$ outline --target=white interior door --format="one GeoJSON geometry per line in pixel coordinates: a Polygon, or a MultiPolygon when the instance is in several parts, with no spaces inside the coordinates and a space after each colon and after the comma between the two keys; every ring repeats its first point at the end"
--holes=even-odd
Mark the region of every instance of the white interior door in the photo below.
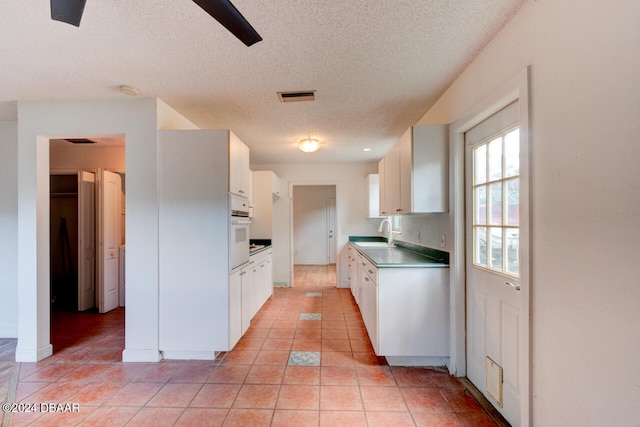
{"type": "Polygon", "coordinates": [[[525,204],[521,203],[522,195],[528,193],[521,186],[521,153],[526,151],[526,142],[520,137],[518,102],[514,102],[465,133],[466,201],[466,218],[467,336],[467,375],[472,382],[502,414],[511,425],[521,426],[521,396],[524,353],[522,328],[529,321],[521,316],[520,271],[523,260],[521,248],[528,243],[520,240],[520,229],[527,227],[521,220],[527,216],[521,214],[525,204]]]}
{"type": "Polygon", "coordinates": [[[118,174],[103,170],[99,170],[98,201],[98,227],[97,231],[98,239],[98,272],[97,276],[98,286],[98,305],[100,314],[110,311],[119,306],[119,249],[121,242],[121,210],[120,206],[121,200],[121,180],[118,174]]]}
{"type": "Polygon", "coordinates": [[[336,232],[336,199],[332,197],[327,199],[328,214],[327,212],[328,222],[328,258],[329,264],[336,264],[336,232]]]}
{"type": "Polygon", "coordinates": [[[80,171],[78,175],[78,288],[78,311],[84,311],[89,309],[95,307],[95,265],[96,259],[95,230],[95,174],[90,172],[80,171]]]}

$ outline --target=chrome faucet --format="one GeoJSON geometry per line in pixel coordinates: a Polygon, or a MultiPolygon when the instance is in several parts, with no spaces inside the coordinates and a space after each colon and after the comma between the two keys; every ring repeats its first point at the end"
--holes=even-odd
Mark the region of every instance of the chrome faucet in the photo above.
{"type": "Polygon", "coordinates": [[[393,245],[394,239],[394,235],[397,234],[401,234],[401,232],[399,231],[394,231],[391,221],[388,217],[381,221],[380,225],[378,229],[378,232],[383,232],[384,225],[387,224],[389,225],[389,232],[388,243],[389,245],[393,245]]]}

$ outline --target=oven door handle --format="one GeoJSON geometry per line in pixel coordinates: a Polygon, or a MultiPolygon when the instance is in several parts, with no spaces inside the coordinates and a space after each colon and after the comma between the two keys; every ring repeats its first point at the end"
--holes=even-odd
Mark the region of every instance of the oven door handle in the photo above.
{"type": "Polygon", "coordinates": [[[232,217],[231,222],[232,224],[237,225],[248,225],[252,222],[248,219],[236,219],[232,217]]]}

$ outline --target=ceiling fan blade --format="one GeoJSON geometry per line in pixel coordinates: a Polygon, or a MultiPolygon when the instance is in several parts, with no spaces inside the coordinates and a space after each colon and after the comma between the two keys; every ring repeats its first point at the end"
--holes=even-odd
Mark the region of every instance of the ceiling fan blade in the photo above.
{"type": "Polygon", "coordinates": [[[52,20],[63,22],[79,27],[86,1],[87,0],[50,0],[51,10],[51,16],[52,20]]]}
{"type": "Polygon", "coordinates": [[[263,39],[229,0],[192,0],[227,29],[247,46],[250,46],[262,40],[263,39]]]}

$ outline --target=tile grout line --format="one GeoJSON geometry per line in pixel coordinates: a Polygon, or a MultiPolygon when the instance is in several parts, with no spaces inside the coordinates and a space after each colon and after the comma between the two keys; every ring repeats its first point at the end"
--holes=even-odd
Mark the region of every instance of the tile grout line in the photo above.
{"type": "MultiPolygon", "coordinates": [[[[13,367],[12,375],[8,385],[7,398],[7,403],[14,403],[17,391],[17,387],[19,375],[21,364],[20,362],[16,362],[13,367]]],[[[12,424],[12,411],[4,412],[3,413],[2,427],[10,427],[12,424]]]]}

